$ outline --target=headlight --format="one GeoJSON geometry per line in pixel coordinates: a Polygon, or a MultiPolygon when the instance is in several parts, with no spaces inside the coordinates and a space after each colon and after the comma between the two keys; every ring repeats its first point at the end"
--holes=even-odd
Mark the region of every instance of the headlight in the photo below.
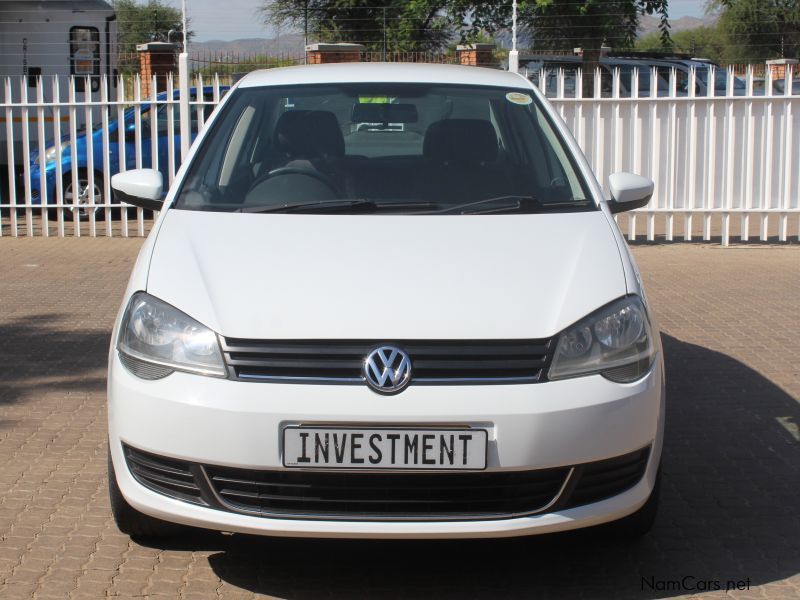
{"type": "MultiPolygon", "coordinates": [[[[57,152],[56,146],[53,146],[46,149],[44,155],[44,162],[46,163],[55,161],[57,152]]],[[[62,155],[67,151],[69,147],[69,141],[65,141],[60,144],[62,155]]],[[[41,159],[40,157],[40,165],[41,163],[41,159]]]]}
{"type": "Polygon", "coordinates": [[[224,377],[226,373],[216,334],[205,326],[168,304],[144,292],[137,292],[129,303],[122,321],[117,347],[124,359],[124,363],[136,374],[144,378],[153,379],[165,376],[175,370],[185,371],[209,376],[224,377]]]}
{"type": "Polygon", "coordinates": [[[630,296],[611,303],[570,327],[559,335],[558,342],[553,360],[549,370],[549,379],[553,380],[595,373],[599,373],[613,381],[625,383],[639,379],[648,371],[655,357],[655,347],[646,310],[638,296],[630,296]]]}

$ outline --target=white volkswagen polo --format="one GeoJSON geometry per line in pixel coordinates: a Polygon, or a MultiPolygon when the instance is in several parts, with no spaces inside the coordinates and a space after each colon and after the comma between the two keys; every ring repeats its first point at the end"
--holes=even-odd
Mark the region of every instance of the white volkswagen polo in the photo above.
{"type": "Polygon", "coordinates": [[[653,191],[652,181],[625,172],[610,176],[607,200],[574,140],[548,102],[520,75],[487,69],[434,65],[345,64],[276,69],[247,75],[227,96],[193,146],[163,204],[160,173],[140,169],[116,175],[111,182],[118,199],[162,211],[136,262],[114,330],[109,359],[109,486],[114,517],[123,533],[158,536],[179,524],[232,532],[304,537],[451,538],[528,535],[616,522],[618,530],[641,535],[655,518],[664,416],[664,378],[659,336],[633,260],[611,214],[645,205],[653,191]]]}

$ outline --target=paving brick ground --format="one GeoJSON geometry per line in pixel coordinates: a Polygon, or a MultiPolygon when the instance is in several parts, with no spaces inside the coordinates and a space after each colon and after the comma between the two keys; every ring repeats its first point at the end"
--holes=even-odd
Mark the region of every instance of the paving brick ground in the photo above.
{"type": "Polygon", "coordinates": [[[668,426],[663,467],[663,504],[653,533],[630,546],[583,533],[522,540],[466,542],[368,542],[284,540],[207,533],[156,544],[132,540],[116,531],[110,516],[106,490],[105,362],[110,326],[141,239],[0,239],[0,598],[97,598],[106,596],[188,598],[249,598],[262,595],[290,598],[348,597],[643,598],[674,597],[712,587],[709,597],[800,598],[800,286],[800,247],[678,245],[640,246],[634,249],[663,330],[668,373],[668,426]],[[750,586],[745,591],[725,592],[728,580],[750,586]]]}

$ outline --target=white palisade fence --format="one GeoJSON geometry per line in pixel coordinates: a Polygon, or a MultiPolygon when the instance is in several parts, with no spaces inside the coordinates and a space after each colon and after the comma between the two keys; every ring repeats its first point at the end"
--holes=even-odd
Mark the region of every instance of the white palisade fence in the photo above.
{"type": "MultiPolygon", "coordinates": [[[[100,101],[86,101],[75,89],[89,89],[89,83],[78,87],[72,78],[65,89],[61,89],[58,78],[36,80],[34,85],[26,78],[2,78],[0,121],[0,182],[0,236],[132,236],[144,236],[149,229],[153,216],[144,210],[115,202],[109,187],[112,174],[134,168],[153,168],[162,171],[165,187],[171,184],[181,161],[180,91],[171,77],[166,80],[166,91],[158,92],[154,77],[147,93],[139,77],[108,79],[102,77],[100,83],[100,101]]],[[[189,83],[189,139],[195,137],[228,88],[221,86],[218,78],[205,82],[199,76],[189,83]]]]}
{"type": "MultiPolygon", "coordinates": [[[[779,241],[797,240],[800,233],[800,128],[794,121],[800,114],[800,95],[787,95],[792,89],[792,70],[787,67],[785,82],[786,95],[773,95],[769,72],[762,92],[755,95],[752,66],[745,77],[745,89],[735,91],[733,71],[728,69],[726,93],[716,96],[714,86],[708,86],[708,95],[695,96],[695,70],[690,70],[684,93],[678,93],[674,68],[668,78],[668,90],[659,90],[657,72],[644,73],[650,86],[643,90],[638,81],[643,72],[631,70],[631,81],[623,81],[618,70],[612,74],[611,91],[602,91],[600,70],[596,73],[592,98],[581,98],[581,85],[574,86],[574,96],[566,97],[564,71],[556,73],[557,90],[546,90],[549,77],[539,76],[540,89],[547,94],[574,135],[607,193],[608,174],[624,170],[651,177],[657,186],[648,207],[617,217],[631,241],[643,233],[651,241],[660,233],[667,240],[719,237],[725,246],[735,234],[741,241],[770,239],[770,232],[776,232],[779,241]],[[621,94],[621,83],[629,92],[621,94]]],[[[712,68],[707,81],[716,81],[712,68]]]]}
{"type": "MultiPolygon", "coordinates": [[[[649,206],[617,217],[629,239],[703,240],[765,240],[796,241],[800,235],[800,124],[793,123],[800,112],[800,95],[791,96],[793,71],[788,67],[784,84],[787,95],[773,95],[768,69],[764,92],[754,93],[753,70],[747,71],[745,89],[734,89],[733,73],[729,69],[724,95],[708,86],[708,95],[695,95],[695,71],[679,92],[674,69],[660,90],[656,72],[632,70],[623,78],[616,69],[609,82],[599,70],[594,77],[594,95],[583,98],[581,86],[566,80],[564,71],[538,73],[537,81],[576,138],[606,191],[608,174],[627,170],[653,178],[657,185],[649,206]],[[640,76],[651,84],[648,90],[639,85],[640,76]],[[545,87],[555,81],[555,90],[545,87]]],[[[0,156],[6,164],[0,195],[0,236],[39,235],[142,236],[149,230],[151,216],[141,209],[125,208],[111,199],[110,176],[121,170],[139,167],[159,168],[171,184],[181,157],[179,90],[169,80],[166,93],[143,94],[139,78],[101,82],[102,100],[93,103],[77,99],[74,80],[65,91],[54,81],[41,81],[30,89],[26,80],[4,79],[0,115],[0,156]],[[51,173],[47,176],[39,167],[49,163],[51,173]]],[[[206,83],[198,77],[189,83],[192,90],[204,90],[191,98],[189,105],[192,138],[203,127],[209,113],[225,92],[218,79],[206,83]]],[[[707,80],[716,81],[712,72],[707,80]]]]}

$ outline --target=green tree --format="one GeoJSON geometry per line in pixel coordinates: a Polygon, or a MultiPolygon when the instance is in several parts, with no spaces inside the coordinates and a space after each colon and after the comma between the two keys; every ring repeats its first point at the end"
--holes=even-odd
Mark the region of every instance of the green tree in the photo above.
{"type": "MultiPolygon", "coordinates": [[[[534,48],[538,50],[572,50],[580,46],[583,53],[584,75],[584,93],[591,93],[592,74],[599,63],[602,45],[608,45],[616,49],[632,47],[636,38],[636,34],[641,14],[660,15],[660,42],[663,49],[671,49],[668,16],[668,0],[520,0],[518,21],[532,38],[534,48]]],[[[511,19],[511,2],[497,3],[482,3],[472,6],[464,4],[461,11],[462,23],[490,30],[509,26],[511,19]]]]}
{"type": "MultiPolygon", "coordinates": [[[[166,41],[170,30],[175,32],[171,37],[171,41],[182,41],[182,26],[181,11],[165,4],[160,0],[150,0],[143,4],[133,0],[113,0],[113,6],[117,17],[119,52],[124,53],[132,53],[136,51],[136,45],[152,41],[166,41]]],[[[191,38],[192,33],[187,31],[187,37],[191,38]]]]}
{"type": "MultiPolygon", "coordinates": [[[[703,26],[677,32],[671,34],[672,49],[676,52],[689,54],[694,57],[703,57],[722,63],[732,61],[733,50],[727,38],[717,25],[708,27],[703,26]]],[[[643,51],[663,51],[661,37],[657,31],[638,38],[635,44],[635,49],[643,51]]]]}
{"type": "Polygon", "coordinates": [[[447,0],[271,0],[263,6],[262,11],[266,22],[272,25],[288,25],[306,31],[308,35],[321,42],[348,42],[364,44],[369,50],[381,50],[385,47],[392,51],[419,51],[440,49],[447,41],[451,32],[449,19],[446,14],[447,0]]]}
{"type": "Polygon", "coordinates": [[[719,11],[720,16],[718,25],[730,43],[734,61],[753,62],[782,57],[791,58],[800,58],[800,2],[796,0],[711,0],[710,9],[719,11]]]}

